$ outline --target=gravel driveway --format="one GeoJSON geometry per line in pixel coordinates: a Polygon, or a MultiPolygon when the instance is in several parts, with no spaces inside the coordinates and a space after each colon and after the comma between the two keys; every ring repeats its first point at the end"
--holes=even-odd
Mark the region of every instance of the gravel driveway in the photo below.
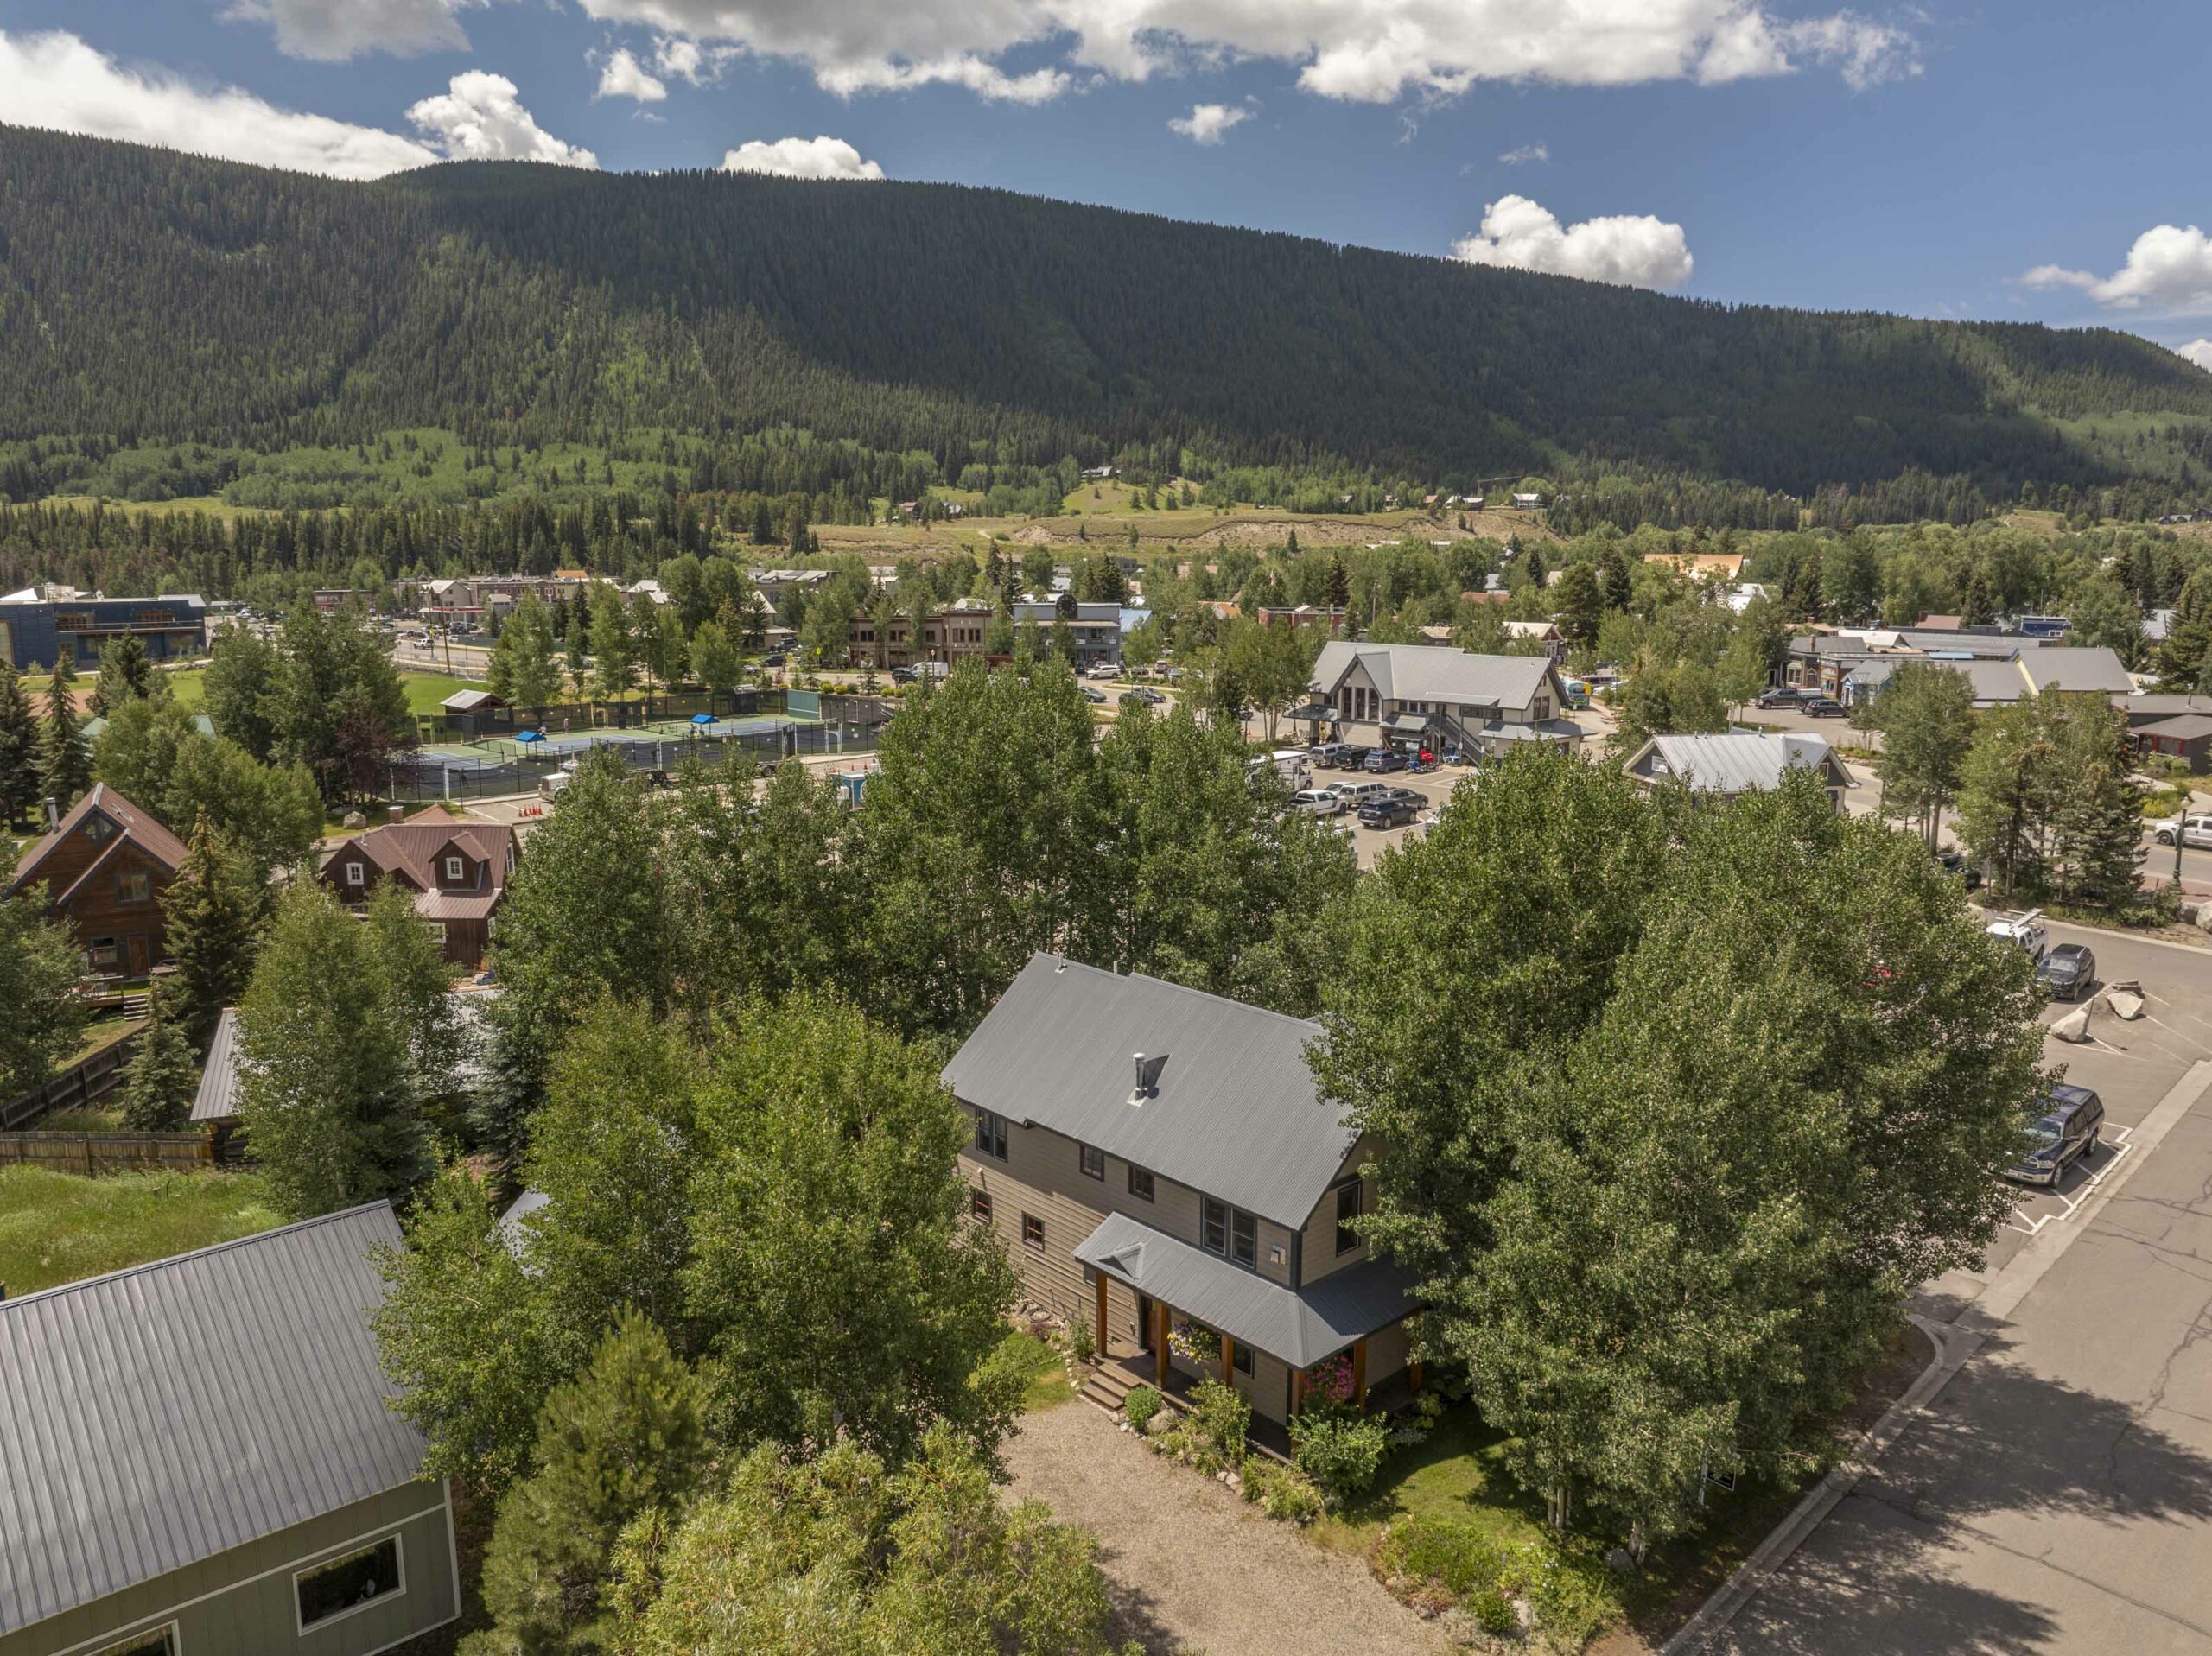
{"type": "Polygon", "coordinates": [[[1088,1403],[1075,1401],[1027,1416],[1006,1451],[1014,1497],[1042,1499],[1058,1518],[1086,1526],[1101,1542],[1101,1561],[1128,1637],[1137,1638],[1154,1656],[1190,1652],[1210,1656],[1410,1656],[1452,1649],[1437,1628],[1393,1599],[1356,1559],[1324,1551],[1190,1469],[1156,1459],[1088,1403]]]}

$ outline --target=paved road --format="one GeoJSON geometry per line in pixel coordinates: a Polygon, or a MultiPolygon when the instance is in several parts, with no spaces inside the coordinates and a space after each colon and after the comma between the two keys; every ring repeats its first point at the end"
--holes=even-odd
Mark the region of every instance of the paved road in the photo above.
{"type": "Polygon", "coordinates": [[[1743,1656],[1886,1656],[1890,1653],[2190,1653],[2212,1656],[2212,1094],[2196,1063],[2212,1053],[2212,954],[2054,928],[2057,937],[2093,942],[2106,978],[2139,976],[2153,995],[2149,1018],[2131,1025],[2096,1014],[2097,1045],[2052,1050],[2105,1097],[2118,1146],[2054,1200],[2031,1197],[1985,1272],[1956,1273],[1931,1286],[1919,1306],[1980,1348],[1712,1646],[1743,1656]]]}

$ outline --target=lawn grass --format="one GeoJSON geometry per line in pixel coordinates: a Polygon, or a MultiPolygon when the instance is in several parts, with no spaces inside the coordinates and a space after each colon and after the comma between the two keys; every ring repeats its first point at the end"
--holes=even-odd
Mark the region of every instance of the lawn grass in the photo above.
{"type": "Polygon", "coordinates": [[[143,1027],[146,1019],[116,1017],[105,1017],[95,1019],[86,1025],[82,1041],[73,1053],[61,1059],[55,1067],[66,1071],[143,1027]]]}
{"type": "Polygon", "coordinates": [[[485,688],[483,682],[446,675],[402,669],[399,676],[410,713],[417,716],[435,716],[442,713],[443,701],[460,691],[485,688]]]}
{"type": "Polygon", "coordinates": [[[1502,1545],[1543,1537],[1541,1511],[1524,1505],[1503,1466],[1503,1435],[1490,1428],[1471,1406],[1463,1405],[1446,1414],[1422,1445],[1395,1452],[1385,1464],[1384,1474],[1370,1494],[1313,1526],[1312,1539],[1336,1550],[1366,1553],[1388,1524],[1405,1517],[1451,1518],[1471,1522],[1502,1545]]]}
{"type": "Polygon", "coordinates": [[[1017,1329],[1007,1332],[991,1361],[995,1366],[1003,1363],[1022,1375],[1026,1380],[1020,1405],[1023,1412],[1035,1412],[1068,1401],[1076,1393],[1068,1379],[1064,1355],[1058,1346],[1017,1329]]]}
{"type": "Polygon", "coordinates": [[[188,710],[200,710],[206,703],[205,668],[192,668],[169,672],[164,675],[173,697],[180,707],[188,710]]]}
{"type": "Polygon", "coordinates": [[[92,1107],[51,1112],[36,1119],[24,1130],[47,1133],[109,1133],[124,1131],[122,1111],[118,1108],[92,1107]]]}
{"type": "Polygon", "coordinates": [[[232,1171],[121,1173],[90,1177],[26,1166],[0,1166],[0,1280],[11,1298],[259,1233],[282,1223],[259,1174],[232,1171]]]}

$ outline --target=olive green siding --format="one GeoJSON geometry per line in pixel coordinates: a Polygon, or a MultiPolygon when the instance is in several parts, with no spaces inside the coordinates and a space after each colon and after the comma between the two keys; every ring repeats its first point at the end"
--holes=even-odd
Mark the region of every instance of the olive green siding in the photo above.
{"type": "Polygon", "coordinates": [[[443,1484],[422,1482],[402,1487],[224,1552],[0,1637],[0,1656],[86,1656],[127,1634],[175,1622],[178,1656],[368,1656],[454,1619],[460,1612],[449,1512],[443,1484]],[[301,1634],[298,1630],[293,1572],[394,1533],[401,1539],[403,1590],[301,1634]]]}

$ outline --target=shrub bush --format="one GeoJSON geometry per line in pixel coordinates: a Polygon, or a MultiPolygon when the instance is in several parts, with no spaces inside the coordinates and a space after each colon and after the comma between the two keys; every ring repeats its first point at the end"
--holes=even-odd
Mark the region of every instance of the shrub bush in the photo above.
{"type": "Polygon", "coordinates": [[[1162,1400],[1158,1392],[1150,1386],[1140,1385],[1129,1390],[1124,1399],[1125,1416],[1133,1429],[1142,1434],[1162,1405],[1162,1400]]]}
{"type": "Polygon", "coordinates": [[[1469,1600],[1468,1607],[1479,1627],[1485,1633],[1497,1636],[1510,1634],[1519,1629],[1519,1618],[1511,1602],[1502,1591],[1493,1588],[1480,1590],[1469,1600]]]}
{"type": "Polygon", "coordinates": [[[1191,1425],[1196,1435],[1207,1443],[1231,1464],[1241,1464],[1245,1456],[1250,1409],[1248,1401],[1232,1386],[1208,1379],[1198,1385],[1192,1397],[1191,1425]]]}
{"type": "Polygon", "coordinates": [[[1305,1525],[1321,1516],[1325,1506],[1321,1493],[1308,1478],[1291,1469],[1267,1463],[1259,1500],[1264,1512],[1272,1519],[1305,1525]]]}
{"type": "Polygon", "coordinates": [[[1371,1488],[1389,1445],[1389,1429],[1385,1419],[1332,1412],[1316,1412],[1294,1417],[1289,1428],[1297,1466],[1311,1477],[1333,1507],[1371,1488]]]}
{"type": "Polygon", "coordinates": [[[1067,1337],[1070,1354],[1077,1364],[1089,1364],[1096,1354],[1096,1335],[1089,1322],[1078,1318],[1071,1323],[1067,1337]]]}
{"type": "Polygon", "coordinates": [[[1398,1573],[1435,1581],[1462,1599],[1489,1590],[1501,1590],[1506,1566],[1506,1557],[1487,1535],[1466,1523],[1449,1519],[1424,1517],[1411,1519],[1391,1529],[1387,1560],[1398,1573]]]}

